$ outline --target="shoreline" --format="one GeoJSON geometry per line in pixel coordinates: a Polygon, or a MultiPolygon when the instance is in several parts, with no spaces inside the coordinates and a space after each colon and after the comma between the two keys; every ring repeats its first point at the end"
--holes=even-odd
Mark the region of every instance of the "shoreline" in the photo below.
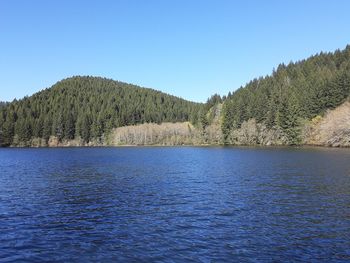
{"type": "Polygon", "coordinates": [[[67,148],[137,148],[183,148],[193,147],[204,148],[267,148],[265,149],[272,148],[292,148],[290,149],[301,148],[305,149],[308,148],[313,148],[336,149],[350,149],[350,146],[340,146],[314,145],[307,144],[297,145],[248,145],[210,144],[195,144],[173,145],[166,145],[156,144],[154,145],[70,145],[64,146],[66,145],[54,146],[14,146],[0,147],[0,149],[38,149],[42,148],[44,149],[67,148]]]}

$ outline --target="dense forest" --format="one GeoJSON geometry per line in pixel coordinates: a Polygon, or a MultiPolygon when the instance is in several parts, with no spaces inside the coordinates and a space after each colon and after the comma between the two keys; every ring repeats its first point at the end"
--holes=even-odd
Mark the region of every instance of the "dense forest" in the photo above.
{"type": "Polygon", "coordinates": [[[5,102],[0,101],[0,108],[5,106],[9,103],[5,102]]]}
{"type": "Polygon", "coordinates": [[[42,138],[47,141],[52,135],[61,140],[69,140],[79,137],[86,143],[93,140],[99,141],[114,128],[129,125],[144,123],[178,122],[189,121],[196,123],[199,117],[199,113],[204,104],[193,103],[161,92],[103,78],[93,77],[83,77],[77,76],[60,81],[51,87],[33,95],[11,103],[0,108],[0,142],[1,146],[17,145],[28,146],[33,138],[42,138]]]}
{"type": "Polygon", "coordinates": [[[223,120],[222,125],[223,139],[225,143],[230,144],[234,143],[234,132],[250,120],[254,120],[257,123],[263,124],[267,129],[280,131],[286,138],[285,144],[299,144],[301,141],[300,134],[301,136],[300,128],[305,120],[310,120],[318,115],[322,115],[328,109],[333,109],[345,101],[350,96],[350,47],[349,45],[342,51],[337,50],[335,53],[321,53],[304,60],[286,65],[280,64],[277,69],[269,76],[254,79],[245,86],[228,95],[223,108],[223,120]]]}
{"type": "MultiPolygon", "coordinates": [[[[336,108],[350,97],[350,45],[343,50],[330,53],[321,53],[299,62],[279,65],[271,75],[253,80],[246,85],[223,97],[217,94],[212,95],[204,104],[191,102],[158,91],[99,77],[80,76],[64,79],[51,87],[28,97],[8,103],[0,103],[0,146],[44,146],[53,136],[58,142],[79,139],[78,145],[93,142],[97,145],[105,140],[108,134],[122,135],[129,140],[137,135],[144,141],[151,133],[156,135],[150,141],[164,141],[173,143],[172,136],[178,143],[187,142],[191,138],[195,138],[195,143],[214,144],[287,144],[291,145],[305,143],[305,127],[308,127],[308,134],[314,134],[307,125],[311,120],[320,120],[327,110],[336,108]],[[131,126],[146,123],[176,123],[190,122],[192,126],[182,124],[159,126],[131,126]],[[117,128],[127,126],[136,128],[131,128],[115,130],[117,128]],[[147,127],[149,131],[143,134],[142,127],[147,127]],[[177,132],[174,127],[181,127],[182,132],[177,132]],[[41,142],[33,144],[34,140],[39,138],[41,142]],[[180,134],[185,134],[181,140],[180,134]],[[170,126],[172,131],[167,130],[170,126]]],[[[342,114],[346,116],[346,110],[350,107],[343,107],[342,114]]],[[[344,129],[340,134],[348,134],[344,129]]]]}

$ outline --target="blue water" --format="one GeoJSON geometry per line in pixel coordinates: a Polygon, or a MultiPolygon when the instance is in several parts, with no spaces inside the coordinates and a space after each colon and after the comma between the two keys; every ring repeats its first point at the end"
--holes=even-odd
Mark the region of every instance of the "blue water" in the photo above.
{"type": "Polygon", "coordinates": [[[162,148],[134,148],[13,149],[0,149],[0,262],[110,262],[325,262],[350,262],[350,149],[246,148],[204,148],[196,147],[162,148]]]}

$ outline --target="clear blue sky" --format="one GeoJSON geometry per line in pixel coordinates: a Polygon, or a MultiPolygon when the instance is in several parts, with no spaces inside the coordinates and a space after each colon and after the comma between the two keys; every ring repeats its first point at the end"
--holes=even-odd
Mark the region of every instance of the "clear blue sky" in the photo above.
{"type": "Polygon", "coordinates": [[[253,78],[271,73],[272,69],[282,62],[286,63],[302,59],[321,51],[332,51],[350,44],[350,0],[278,0],[272,1],[196,0],[152,0],[76,1],[0,0],[0,100],[8,101],[28,95],[50,86],[60,79],[75,75],[89,75],[102,76],[156,89],[195,101],[205,101],[207,97],[215,93],[223,95],[240,87],[253,78]]]}

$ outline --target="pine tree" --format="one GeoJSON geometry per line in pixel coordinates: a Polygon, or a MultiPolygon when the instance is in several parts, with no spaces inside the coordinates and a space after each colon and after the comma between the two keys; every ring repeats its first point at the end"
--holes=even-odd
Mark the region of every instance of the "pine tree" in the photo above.
{"type": "Polygon", "coordinates": [[[33,128],[33,137],[38,138],[42,138],[43,136],[44,121],[44,117],[42,116],[39,117],[39,118],[34,121],[33,128]]]}
{"type": "Polygon", "coordinates": [[[53,129],[51,134],[57,137],[60,142],[63,139],[64,135],[64,123],[63,116],[62,112],[59,112],[56,117],[55,117],[53,121],[52,128],[53,129]]]}
{"type": "Polygon", "coordinates": [[[297,100],[295,95],[291,94],[288,99],[284,98],[281,103],[280,106],[279,110],[277,114],[277,118],[276,122],[279,127],[285,132],[288,138],[289,144],[294,145],[299,144],[300,142],[300,124],[299,120],[300,116],[300,107],[297,100]]]}
{"type": "Polygon", "coordinates": [[[18,139],[19,141],[24,143],[26,146],[31,138],[32,132],[32,128],[29,121],[28,120],[23,118],[19,118],[16,123],[15,126],[15,133],[18,137],[18,139]]]}
{"type": "Polygon", "coordinates": [[[64,138],[69,140],[74,139],[75,133],[75,124],[74,117],[72,113],[68,113],[66,117],[66,119],[64,125],[64,138]]]}
{"type": "Polygon", "coordinates": [[[84,114],[82,120],[81,132],[81,136],[84,141],[85,142],[89,142],[90,140],[91,133],[90,130],[91,125],[91,121],[88,115],[86,114],[84,114]]]}
{"type": "Polygon", "coordinates": [[[42,137],[46,142],[48,141],[50,136],[51,136],[52,132],[51,134],[52,128],[52,119],[50,115],[46,115],[44,118],[43,132],[42,137]]]}

